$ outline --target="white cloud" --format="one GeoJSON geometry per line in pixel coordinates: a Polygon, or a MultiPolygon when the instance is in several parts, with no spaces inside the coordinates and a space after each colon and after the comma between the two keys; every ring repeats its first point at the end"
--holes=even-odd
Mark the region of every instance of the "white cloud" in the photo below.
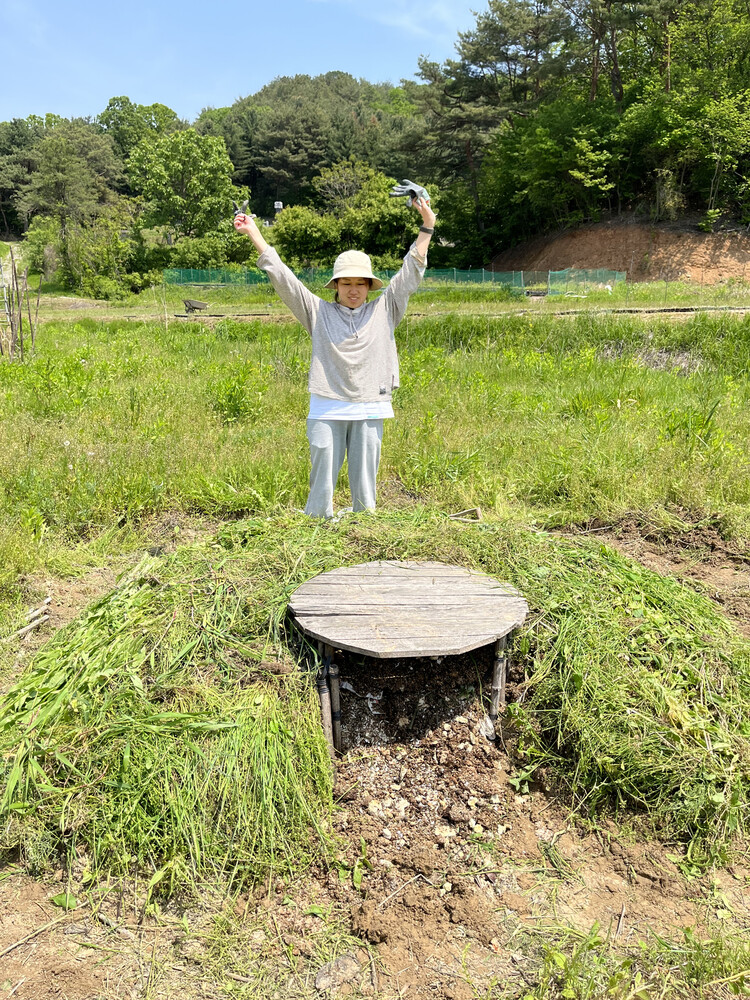
{"type": "Polygon", "coordinates": [[[468,28],[473,20],[469,5],[439,0],[376,0],[372,3],[365,3],[361,0],[310,0],[310,2],[322,3],[344,7],[354,11],[362,17],[404,32],[418,38],[430,40],[443,46],[455,44],[458,31],[468,28]]]}

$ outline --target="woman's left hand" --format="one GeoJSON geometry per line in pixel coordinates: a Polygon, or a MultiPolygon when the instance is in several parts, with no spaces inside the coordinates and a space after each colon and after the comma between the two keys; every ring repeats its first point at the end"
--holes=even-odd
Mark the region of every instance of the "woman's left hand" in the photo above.
{"type": "Polygon", "coordinates": [[[430,206],[430,201],[419,197],[413,201],[414,206],[419,212],[422,217],[424,225],[431,228],[434,227],[436,217],[430,206]]]}

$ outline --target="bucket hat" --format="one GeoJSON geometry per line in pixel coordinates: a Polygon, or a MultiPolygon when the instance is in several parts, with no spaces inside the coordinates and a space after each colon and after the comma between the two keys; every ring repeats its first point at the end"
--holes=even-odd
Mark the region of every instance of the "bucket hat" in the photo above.
{"type": "Polygon", "coordinates": [[[335,282],[340,278],[365,278],[371,280],[373,289],[381,289],[384,283],[372,273],[371,261],[368,255],[363,252],[355,250],[351,250],[342,253],[335,260],[332,279],[323,287],[328,288],[335,288],[335,282]]]}

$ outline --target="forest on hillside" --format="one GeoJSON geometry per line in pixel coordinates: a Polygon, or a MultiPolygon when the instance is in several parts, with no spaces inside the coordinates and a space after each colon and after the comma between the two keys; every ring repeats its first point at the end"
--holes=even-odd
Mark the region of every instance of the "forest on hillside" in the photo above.
{"type": "Polygon", "coordinates": [[[421,59],[414,80],[374,84],[334,70],[319,76],[281,77],[228,107],[204,109],[192,124],[161,103],[145,106],[119,95],[94,117],[66,119],[49,114],[0,122],[0,236],[23,240],[28,264],[62,287],[110,298],[158,282],[164,267],[247,266],[253,250],[231,227],[232,202],[250,198],[253,211],[274,222],[269,236],[292,266],[327,265],[342,248],[366,248],[380,267],[394,266],[417,229],[414,217],[386,195],[394,179],[413,178],[429,187],[439,214],[439,237],[430,253],[432,266],[479,266],[495,253],[537,234],[627,211],[658,221],[696,213],[707,231],[726,218],[750,225],[750,1],[726,0],[615,2],[611,0],[490,0],[470,30],[457,36],[455,58],[440,64],[421,59]]]}

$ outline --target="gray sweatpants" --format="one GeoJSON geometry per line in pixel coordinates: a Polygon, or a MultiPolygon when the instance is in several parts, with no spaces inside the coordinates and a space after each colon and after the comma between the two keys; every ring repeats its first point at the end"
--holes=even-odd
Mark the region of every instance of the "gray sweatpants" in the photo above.
{"type": "Polygon", "coordinates": [[[307,431],[311,460],[310,491],[305,510],[309,516],[333,517],[333,494],[345,455],[348,459],[348,471],[353,511],[372,510],[376,505],[376,477],[380,459],[383,430],[383,419],[358,420],[325,420],[307,419],[307,431]]]}

